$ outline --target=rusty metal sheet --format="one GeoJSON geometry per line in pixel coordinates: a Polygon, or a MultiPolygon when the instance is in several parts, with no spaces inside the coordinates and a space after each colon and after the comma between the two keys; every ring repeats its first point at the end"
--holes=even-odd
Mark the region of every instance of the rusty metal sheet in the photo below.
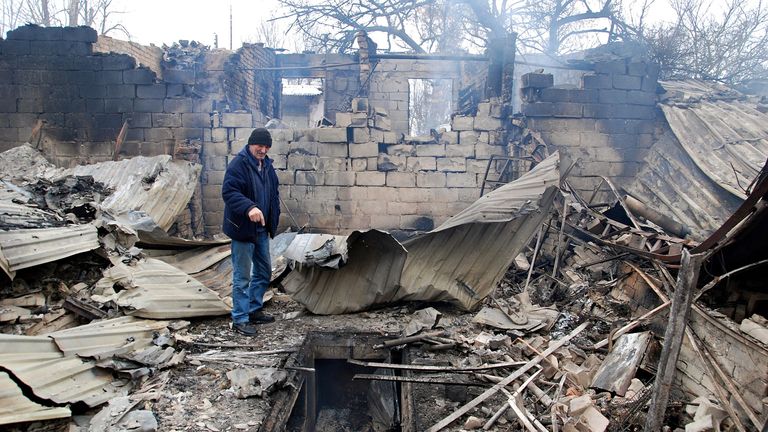
{"type": "Polygon", "coordinates": [[[84,325],[47,334],[64,354],[68,356],[90,357],[101,360],[116,354],[121,354],[132,351],[143,349],[152,344],[155,333],[166,328],[168,321],[143,320],[133,317],[128,316],[98,321],[84,325]]]}
{"type": "Polygon", "coordinates": [[[93,299],[100,302],[114,301],[120,306],[127,309],[127,314],[145,318],[164,319],[226,315],[231,309],[220,299],[218,295],[187,274],[166,263],[156,259],[149,258],[130,266],[120,262],[104,272],[104,277],[96,283],[93,299]],[[119,293],[115,291],[114,286],[120,287],[119,293]]]}
{"type": "MultiPolygon", "coordinates": [[[[472,309],[494,288],[519,251],[526,245],[549,212],[560,180],[558,155],[554,154],[521,178],[486,195],[433,231],[402,244],[386,233],[378,231],[355,232],[346,239],[346,259],[338,270],[308,263],[325,263],[332,255],[324,253],[318,255],[316,251],[327,246],[326,238],[312,243],[313,247],[298,247],[300,251],[309,250],[311,260],[303,259],[285,279],[283,285],[288,293],[315,314],[333,314],[359,311],[377,305],[403,300],[416,301],[450,301],[465,309],[472,309]]],[[[343,251],[339,240],[332,240],[335,244],[327,250],[343,251]]],[[[295,241],[302,242],[300,234],[295,241]]]]}
{"type": "Polygon", "coordinates": [[[7,231],[0,231],[0,266],[12,280],[17,270],[34,266],[58,260],[95,249],[99,246],[96,226],[90,224],[56,228],[34,229],[7,231]]]}
{"type": "Polygon", "coordinates": [[[123,387],[115,384],[111,373],[97,367],[90,361],[85,361],[77,357],[67,357],[57,347],[53,340],[47,337],[7,335],[0,335],[0,366],[30,387],[37,397],[48,399],[60,404],[82,402],[92,407],[101,404],[118,395],[123,387]]]}
{"type": "Polygon", "coordinates": [[[768,157],[768,115],[759,111],[740,94],[719,84],[691,80],[661,82],[667,92],[660,105],[673,134],[663,134],[650,150],[643,167],[632,184],[627,189],[630,195],[691,229],[691,238],[701,242],[725,222],[747,196],[745,189],[756,177],[768,157]]]}
{"type": "Polygon", "coordinates": [[[11,379],[7,373],[0,371],[0,425],[16,423],[46,420],[60,418],[66,418],[71,416],[71,410],[67,407],[47,407],[34,402],[26,398],[16,383],[11,379]]]}
{"type": "Polygon", "coordinates": [[[69,169],[52,171],[46,174],[48,178],[53,179],[69,175],[82,176],[90,175],[96,180],[113,189],[114,193],[104,199],[100,206],[116,215],[134,211],[144,212],[153,218],[156,224],[164,230],[168,230],[179,213],[185,209],[195,190],[201,170],[201,165],[185,161],[173,160],[169,154],[152,157],[144,157],[140,156],[115,162],[111,161],[79,166],[69,169]]]}

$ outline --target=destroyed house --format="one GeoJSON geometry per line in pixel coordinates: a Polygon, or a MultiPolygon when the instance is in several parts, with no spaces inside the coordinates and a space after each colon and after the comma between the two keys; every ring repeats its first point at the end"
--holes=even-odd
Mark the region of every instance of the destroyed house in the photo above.
{"type": "Polygon", "coordinates": [[[766,176],[768,114],[762,101],[717,84],[697,81],[658,81],[659,69],[638,47],[613,43],[552,65],[515,58],[514,37],[491,43],[485,55],[420,55],[382,52],[362,33],[355,54],[282,54],[261,44],[246,44],[234,52],[185,41],[163,49],[100,36],[92,29],[27,26],[12,30],[0,44],[0,155],[1,197],[0,264],[4,277],[0,297],[0,424],[28,431],[45,424],[72,430],[457,430],[461,429],[602,431],[671,425],[700,430],[764,430],[768,389],[764,279],[766,176]],[[283,209],[280,234],[272,242],[273,282],[266,307],[279,316],[251,341],[228,329],[232,270],[228,240],[221,235],[223,212],[221,186],[227,164],[259,125],[270,129],[283,209]]]}

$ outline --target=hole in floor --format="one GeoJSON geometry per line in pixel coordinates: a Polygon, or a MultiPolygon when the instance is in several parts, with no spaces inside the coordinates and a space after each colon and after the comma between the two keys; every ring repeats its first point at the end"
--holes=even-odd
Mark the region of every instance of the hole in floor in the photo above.
{"type": "Polygon", "coordinates": [[[286,367],[292,374],[293,387],[282,392],[260,430],[265,431],[285,430],[293,432],[324,431],[398,432],[410,429],[402,425],[402,419],[410,417],[402,414],[403,391],[397,382],[374,379],[353,379],[358,374],[393,376],[393,370],[370,367],[349,363],[348,359],[373,362],[399,363],[401,359],[392,357],[397,354],[385,349],[376,350],[372,347],[384,341],[380,334],[350,333],[309,333],[299,351],[287,361],[286,367]]]}

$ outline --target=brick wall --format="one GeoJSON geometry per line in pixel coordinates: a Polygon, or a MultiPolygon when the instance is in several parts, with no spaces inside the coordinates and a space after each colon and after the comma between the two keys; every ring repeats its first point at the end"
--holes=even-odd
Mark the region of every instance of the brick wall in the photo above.
{"type": "Polygon", "coordinates": [[[112,38],[108,36],[99,35],[96,42],[93,45],[93,52],[127,54],[135,59],[138,64],[146,67],[153,71],[160,78],[162,78],[162,70],[163,50],[153,45],[147,46],[132,42],[112,38]]]}
{"type": "Polygon", "coordinates": [[[654,64],[626,59],[594,63],[594,72],[584,73],[579,88],[559,88],[554,85],[552,74],[532,73],[522,75],[521,90],[523,100],[522,111],[528,119],[528,127],[539,132],[548,144],[560,150],[564,167],[568,166],[579,158],[581,162],[571,173],[571,183],[582,192],[592,191],[599,180],[584,176],[601,175],[608,177],[619,187],[630,183],[639,170],[643,160],[654,141],[657,115],[656,94],[658,67],[654,64]]]}
{"type": "Polygon", "coordinates": [[[276,61],[274,52],[266,48],[261,44],[245,44],[228,58],[224,66],[225,75],[224,86],[224,92],[228,95],[229,110],[233,111],[244,110],[255,112],[260,112],[266,116],[277,117],[279,112],[279,106],[276,100],[279,88],[279,76],[276,71],[264,70],[259,69],[274,67],[276,61]]]}

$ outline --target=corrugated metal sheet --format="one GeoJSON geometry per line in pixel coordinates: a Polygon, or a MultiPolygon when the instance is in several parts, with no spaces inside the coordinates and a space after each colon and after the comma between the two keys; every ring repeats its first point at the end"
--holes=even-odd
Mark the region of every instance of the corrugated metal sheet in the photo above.
{"type": "Polygon", "coordinates": [[[142,349],[152,344],[155,333],[165,328],[169,324],[165,321],[143,320],[128,316],[94,322],[73,328],[54,332],[46,335],[53,339],[58,348],[68,356],[92,357],[98,359],[103,359],[114,355],[142,349]]]}
{"type": "Polygon", "coordinates": [[[434,230],[404,243],[409,255],[400,281],[404,300],[424,300],[449,301],[467,309],[474,309],[497,285],[515,257],[530,240],[549,213],[560,181],[559,156],[556,152],[520,178],[495,190],[484,196],[434,230]]]}
{"type": "Polygon", "coordinates": [[[72,413],[68,407],[47,407],[33,402],[25,397],[21,390],[13,380],[4,372],[0,371],[0,425],[13,423],[45,420],[70,417],[72,413]]]}
{"type": "Polygon", "coordinates": [[[143,250],[147,255],[171,265],[184,272],[190,274],[201,272],[231,255],[231,248],[229,244],[213,247],[205,246],[192,249],[180,251],[176,250],[143,250]]]}
{"type": "Polygon", "coordinates": [[[61,217],[51,212],[21,204],[29,201],[30,197],[26,195],[19,190],[14,185],[0,181],[0,226],[4,229],[18,229],[41,228],[54,227],[66,225],[66,221],[61,217]]]}
{"type": "Polygon", "coordinates": [[[299,266],[287,276],[283,283],[287,293],[315,314],[334,314],[363,310],[372,306],[402,300],[449,301],[467,309],[473,308],[494,288],[519,251],[525,246],[548,214],[559,184],[559,156],[554,154],[521,178],[486,195],[433,231],[401,245],[388,234],[379,231],[355,232],[347,238],[348,261],[337,270],[315,266],[299,266]]]}
{"type": "Polygon", "coordinates": [[[768,115],[757,110],[755,105],[738,93],[721,85],[690,80],[661,83],[667,91],[666,97],[660,105],[674,136],[664,136],[650,149],[645,165],[628,189],[629,194],[687,226],[696,240],[703,240],[723,223],[746,197],[745,189],[757,175],[768,157],[768,115]]]}
{"type": "Polygon", "coordinates": [[[30,387],[36,396],[62,404],[68,403],[83,402],[92,407],[104,403],[119,393],[119,387],[114,386],[111,373],[96,367],[92,361],[84,361],[76,357],[66,357],[57,347],[53,340],[47,337],[20,336],[14,335],[0,335],[0,366],[9,371],[17,378],[30,387]]]}
{"type": "Polygon", "coordinates": [[[121,263],[105,271],[105,277],[98,281],[94,291],[102,295],[92,296],[94,300],[102,302],[115,301],[119,306],[130,309],[127,314],[145,318],[164,319],[224,315],[230,313],[230,308],[213,292],[192,277],[170,265],[155,259],[149,258],[131,266],[121,263]],[[113,290],[114,285],[122,288],[118,293],[113,290]]]}
{"type": "Polygon", "coordinates": [[[131,211],[143,211],[152,217],[159,227],[165,230],[170,228],[178,214],[186,207],[194,192],[202,166],[185,161],[172,160],[170,154],[151,157],[137,157],[115,162],[109,161],[91,165],[80,166],[47,174],[50,179],[70,175],[84,176],[89,175],[116,191],[104,200],[100,206],[116,214],[121,214],[131,211]]]}
{"type": "Polygon", "coordinates": [[[35,229],[8,231],[0,231],[0,267],[13,279],[17,270],[54,261],[98,248],[99,246],[96,227],[90,224],[57,228],[35,229]]]}
{"type": "MultiPolygon", "coordinates": [[[[375,230],[361,232],[354,232],[346,238],[348,257],[346,264],[338,270],[330,267],[299,265],[290,272],[283,282],[284,289],[295,300],[304,305],[313,313],[325,315],[347,313],[363,310],[377,304],[383,304],[396,301],[399,295],[398,284],[407,253],[403,246],[387,233],[375,230]]],[[[297,235],[295,239],[301,242],[303,235],[297,235]]]]}

